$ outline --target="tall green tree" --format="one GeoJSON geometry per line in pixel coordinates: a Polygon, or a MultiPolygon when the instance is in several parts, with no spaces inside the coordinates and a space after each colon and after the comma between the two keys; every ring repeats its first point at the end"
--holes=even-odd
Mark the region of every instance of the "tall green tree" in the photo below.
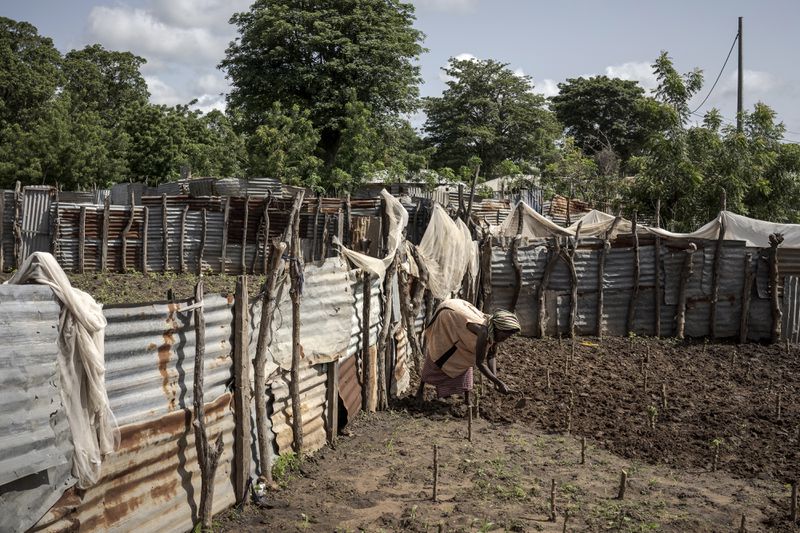
{"type": "Polygon", "coordinates": [[[552,107],[558,119],[564,126],[567,135],[574,138],[575,143],[589,157],[605,150],[610,150],[622,160],[623,165],[634,154],[641,150],[651,132],[652,122],[645,116],[652,108],[646,104],[645,90],[635,81],[599,76],[587,78],[572,78],[558,84],[559,94],[551,98],[552,107]]]}
{"type": "Polygon", "coordinates": [[[451,59],[448,66],[443,69],[448,78],[447,87],[441,97],[431,97],[423,100],[427,118],[424,129],[430,143],[436,150],[433,156],[433,166],[456,168],[466,165],[470,157],[477,156],[482,162],[482,174],[488,178],[496,177],[495,169],[500,162],[506,160],[532,162],[541,168],[552,155],[555,149],[554,142],[561,129],[552,112],[547,109],[545,98],[533,92],[532,79],[528,76],[518,76],[508,68],[507,64],[491,60],[463,60],[451,59]]]}
{"type": "Polygon", "coordinates": [[[324,161],[326,174],[331,175],[339,165],[337,159],[345,141],[345,131],[355,108],[370,113],[369,122],[375,127],[413,110],[418,96],[419,70],[417,60],[422,50],[422,33],[413,27],[414,9],[412,5],[398,0],[321,0],[309,3],[292,0],[256,0],[249,10],[232,16],[231,23],[238,28],[239,36],[229,47],[221,64],[232,84],[227,106],[240,117],[242,130],[250,134],[267,122],[274,103],[279,102],[285,110],[295,106],[309,111],[309,118],[319,136],[317,155],[324,161]]]}

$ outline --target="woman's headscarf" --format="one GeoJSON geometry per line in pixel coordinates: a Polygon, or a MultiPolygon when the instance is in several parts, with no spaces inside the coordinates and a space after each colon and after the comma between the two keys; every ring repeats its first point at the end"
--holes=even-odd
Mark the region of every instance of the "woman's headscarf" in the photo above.
{"type": "Polygon", "coordinates": [[[487,327],[488,329],[488,339],[490,343],[494,343],[494,332],[499,331],[512,332],[512,334],[519,333],[521,330],[521,326],[515,314],[511,312],[502,310],[498,310],[491,315],[490,314],[487,327]]]}

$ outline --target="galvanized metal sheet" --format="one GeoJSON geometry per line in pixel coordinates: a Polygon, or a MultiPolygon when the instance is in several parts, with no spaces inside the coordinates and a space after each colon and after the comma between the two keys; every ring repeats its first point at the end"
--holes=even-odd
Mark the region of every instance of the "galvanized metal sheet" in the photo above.
{"type": "Polygon", "coordinates": [[[23,188],[21,232],[22,241],[20,262],[36,251],[49,252],[51,245],[50,208],[56,188],[48,186],[29,186],[23,188]]]}
{"type": "Polygon", "coordinates": [[[360,375],[356,356],[351,356],[338,362],[339,366],[338,377],[338,388],[341,401],[348,414],[347,422],[349,423],[361,409],[362,403],[362,391],[360,375]]]}
{"type": "MultiPolygon", "coordinates": [[[[300,371],[300,399],[303,427],[303,433],[304,453],[312,453],[325,445],[326,441],[325,421],[326,417],[327,378],[326,365],[303,366],[300,371]]],[[[289,389],[290,373],[286,371],[281,371],[278,376],[271,384],[273,399],[272,429],[280,453],[292,451],[293,432],[292,427],[292,409],[289,389]]]]}
{"type": "Polygon", "coordinates": [[[4,411],[0,415],[0,531],[24,531],[34,524],[75,481],[70,474],[73,451],[70,432],[61,400],[57,342],[60,307],[49,287],[33,285],[0,285],[0,333],[7,347],[0,354],[0,394],[4,411]]]}

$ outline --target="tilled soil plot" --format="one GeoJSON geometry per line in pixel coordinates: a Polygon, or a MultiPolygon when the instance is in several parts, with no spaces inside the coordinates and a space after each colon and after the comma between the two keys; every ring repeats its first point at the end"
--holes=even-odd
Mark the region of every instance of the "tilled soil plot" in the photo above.
{"type": "Polygon", "coordinates": [[[590,437],[600,445],[624,457],[692,469],[712,470],[717,447],[719,468],[745,478],[774,479],[788,484],[800,475],[797,391],[800,384],[800,350],[795,346],[786,351],[786,346],[742,345],[636,338],[576,339],[573,350],[570,340],[513,338],[503,344],[498,355],[498,374],[515,392],[506,397],[484,385],[480,404],[481,414],[493,422],[529,422],[551,432],[565,432],[590,437]]]}

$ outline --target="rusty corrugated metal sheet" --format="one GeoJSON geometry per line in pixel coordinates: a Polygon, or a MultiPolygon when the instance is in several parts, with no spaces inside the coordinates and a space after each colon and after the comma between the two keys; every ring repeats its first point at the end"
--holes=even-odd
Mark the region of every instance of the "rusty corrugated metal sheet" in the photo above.
{"type": "Polygon", "coordinates": [[[39,519],[75,481],[70,474],[73,450],[68,423],[61,402],[57,344],[60,307],[49,287],[34,285],[0,285],[0,332],[6,347],[0,354],[0,403],[4,406],[0,418],[0,531],[25,531],[39,519]]]}
{"type": "MultiPolygon", "coordinates": [[[[304,453],[311,453],[323,447],[326,443],[325,417],[326,412],[327,380],[326,364],[301,367],[300,374],[300,398],[303,428],[304,453]]],[[[284,453],[292,450],[293,433],[292,428],[292,410],[289,389],[290,373],[282,370],[271,383],[271,388],[273,399],[272,429],[279,452],[284,453]]]]}
{"type": "MultiPolygon", "coordinates": [[[[168,414],[120,427],[121,441],[119,450],[104,460],[102,477],[98,484],[85,491],[68,490],[31,531],[47,533],[85,531],[127,532],[132,531],[157,531],[167,533],[177,533],[191,530],[196,520],[200,497],[201,483],[190,409],[180,409],[168,414]]],[[[223,450],[214,480],[213,512],[217,514],[235,503],[231,472],[233,449],[234,418],[230,393],[225,393],[206,405],[205,410],[209,440],[213,442],[219,433],[223,433],[223,450]]]]}
{"type": "MultiPolygon", "coordinates": [[[[181,301],[173,303],[161,302],[123,306],[108,306],[103,310],[108,322],[105,335],[106,369],[106,384],[112,410],[120,424],[139,422],[193,405],[192,393],[194,370],[194,348],[195,344],[193,311],[183,311],[192,301],[181,301]]],[[[211,294],[204,297],[204,311],[206,323],[206,343],[204,388],[206,397],[215,398],[224,394],[231,376],[232,299],[211,294]]]]}
{"type": "Polygon", "coordinates": [[[357,413],[361,410],[362,402],[362,388],[360,383],[357,358],[355,356],[351,356],[339,361],[339,395],[342,402],[348,413],[348,421],[352,420],[357,413]]]}
{"type": "Polygon", "coordinates": [[[542,210],[542,214],[556,223],[563,226],[567,226],[567,206],[569,206],[570,223],[573,223],[587,213],[592,209],[589,203],[575,198],[569,199],[559,195],[555,195],[552,200],[544,202],[542,210]]]}
{"type": "Polygon", "coordinates": [[[15,241],[13,229],[15,204],[15,198],[14,191],[3,190],[2,193],[3,206],[2,221],[2,232],[0,235],[0,246],[2,246],[4,264],[0,266],[4,272],[16,267],[14,263],[14,245],[15,241]]]}

